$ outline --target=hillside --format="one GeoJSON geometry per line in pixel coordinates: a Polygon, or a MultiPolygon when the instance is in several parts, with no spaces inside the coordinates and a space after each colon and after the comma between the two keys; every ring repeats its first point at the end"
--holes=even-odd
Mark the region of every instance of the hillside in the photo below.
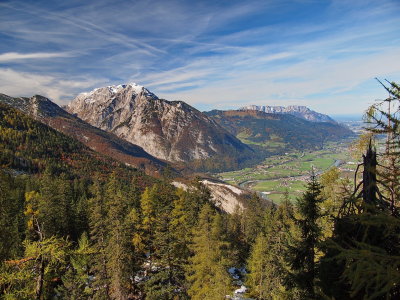
{"type": "Polygon", "coordinates": [[[169,101],[161,99],[143,87],[136,84],[110,86],[96,89],[88,93],[83,93],[79,95],[67,106],[66,110],[94,126],[113,133],[119,137],[142,147],[146,151],[156,157],[173,162],[183,163],[194,161],[221,158],[228,156],[237,161],[249,158],[253,155],[253,150],[201,112],[182,101],[169,101]]]}
{"type": "Polygon", "coordinates": [[[55,130],[40,122],[7,105],[0,103],[0,168],[11,174],[30,174],[43,173],[46,169],[55,174],[67,173],[74,176],[80,176],[89,178],[94,176],[94,174],[108,174],[114,171],[122,172],[127,176],[135,173],[144,175],[144,174],[117,161],[108,157],[93,151],[80,142],[55,130]]]}
{"type": "Polygon", "coordinates": [[[206,113],[212,119],[238,138],[243,142],[257,149],[263,150],[274,153],[278,153],[282,151],[286,152],[291,149],[301,150],[308,149],[320,149],[325,142],[345,138],[353,135],[352,131],[336,123],[322,122],[311,122],[294,116],[289,114],[270,114],[255,110],[231,111],[224,111],[214,110],[206,113]]]}
{"type": "Polygon", "coordinates": [[[81,142],[90,148],[98,152],[137,168],[145,170],[148,173],[154,175],[160,174],[161,170],[168,164],[152,156],[138,146],[121,139],[114,135],[94,127],[89,124],[70,114],[48,99],[44,97],[37,95],[30,98],[14,98],[0,93],[0,103],[5,103],[16,108],[55,129],[81,142]]]}

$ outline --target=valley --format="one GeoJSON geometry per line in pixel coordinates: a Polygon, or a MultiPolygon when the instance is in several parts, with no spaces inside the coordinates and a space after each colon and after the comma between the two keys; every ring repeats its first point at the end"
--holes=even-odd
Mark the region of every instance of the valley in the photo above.
{"type": "Polygon", "coordinates": [[[396,28],[400,28],[400,0],[366,1],[151,1],[48,1],[0,0],[0,300],[314,300],[400,300],[400,63],[400,42],[396,28]]]}
{"type": "Polygon", "coordinates": [[[340,142],[329,142],[321,150],[309,151],[294,151],[268,157],[261,163],[253,167],[230,172],[225,172],[213,174],[219,179],[231,184],[256,192],[265,198],[279,204],[284,199],[286,192],[292,202],[306,190],[305,183],[309,177],[312,168],[314,168],[317,174],[321,174],[333,166],[338,167],[344,177],[353,176],[357,163],[352,157],[350,151],[350,146],[354,139],[353,137],[340,142]]]}

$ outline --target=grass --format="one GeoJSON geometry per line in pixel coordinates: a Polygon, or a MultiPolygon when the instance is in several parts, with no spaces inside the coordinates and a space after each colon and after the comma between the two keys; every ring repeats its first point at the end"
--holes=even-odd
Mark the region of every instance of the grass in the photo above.
{"type": "Polygon", "coordinates": [[[245,182],[254,181],[254,183],[248,183],[248,188],[261,192],[271,192],[266,196],[278,204],[283,198],[283,193],[288,190],[291,201],[300,196],[306,189],[306,180],[311,170],[312,166],[319,172],[323,172],[327,170],[334,164],[336,160],[340,160],[344,162],[342,166],[343,170],[342,172],[349,176],[357,166],[346,163],[353,161],[349,153],[347,146],[342,143],[329,143],[324,149],[320,150],[302,153],[303,152],[291,152],[284,155],[276,155],[266,158],[264,162],[252,168],[245,168],[245,169],[217,174],[218,177],[232,184],[240,184],[245,182]]]}

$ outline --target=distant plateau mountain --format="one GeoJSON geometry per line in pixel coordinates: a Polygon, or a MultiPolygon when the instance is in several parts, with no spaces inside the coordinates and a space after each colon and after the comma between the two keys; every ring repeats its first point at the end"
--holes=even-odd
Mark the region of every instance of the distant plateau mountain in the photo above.
{"type": "Polygon", "coordinates": [[[289,114],[297,117],[303,119],[313,122],[325,122],[336,123],[333,119],[327,115],[316,112],[312,110],[305,106],[300,106],[294,105],[285,107],[283,106],[264,106],[250,105],[248,106],[244,106],[239,110],[254,110],[261,111],[266,113],[279,114],[289,114]]]}
{"type": "Polygon", "coordinates": [[[322,148],[327,141],[337,141],[355,135],[352,131],[346,127],[335,122],[312,122],[291,114],[271,113],[267,113],[257,110],[234,110],[226,111],[215,110],[205,113],[232,134],[245,143],[260,151],[265,151],[268,153],[278,153],[287,152],[290,150],[309,150],[322,148]]]}

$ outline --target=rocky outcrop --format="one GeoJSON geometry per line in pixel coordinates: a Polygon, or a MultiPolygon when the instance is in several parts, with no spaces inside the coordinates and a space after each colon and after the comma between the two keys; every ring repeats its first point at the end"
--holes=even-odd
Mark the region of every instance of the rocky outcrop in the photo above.
{"type": "MultiPolygon", "coordinates": [[[[204,179],[199,181],[209,189],[212,203],[217,207],[228,214],[232,214],[238,211],[242,211],[248,206],[247,203],[253,196],[253,193],[247,190],[242,189],[236,186],[231,185],[224,182],[208,179],[204,179]]],[[[189,184],[178,181],[171,182],[175,187],[180,188],[186,190],[195,188],[189,184]]],[[[261,203],[266,206],[271,205],[270,201],[261,198],[261,203]]]]}
{"type": "Polygon", "coordinates": [[[264,106],[251,105],[240,108],[240,110],[254,110],[261,111],[266,113],[279,114],[290,114],[303,119],[314,122],[326,122],[335,123],[335,121],[327,115],[316,112],[312,110],[305,106],[298,106],[296,105],[284,107],[285,106],[264,106]]]}
{"type": "Polygon", "coordinates": [[[79,95],[67,106],[66,110],[94,126],[112,133],[125,140],[140,146],[146,151],[156,157],[173,162],[185,162],[205,159],[219,155],[251,155],[253,150],[229,133],[215,122],[204,114],[182,101],[169,101],[161,99],[145,88],[136,84],[129,84],[125,85],[111,86],[96,89],[88,93],[83,93],[79,95]]]}

